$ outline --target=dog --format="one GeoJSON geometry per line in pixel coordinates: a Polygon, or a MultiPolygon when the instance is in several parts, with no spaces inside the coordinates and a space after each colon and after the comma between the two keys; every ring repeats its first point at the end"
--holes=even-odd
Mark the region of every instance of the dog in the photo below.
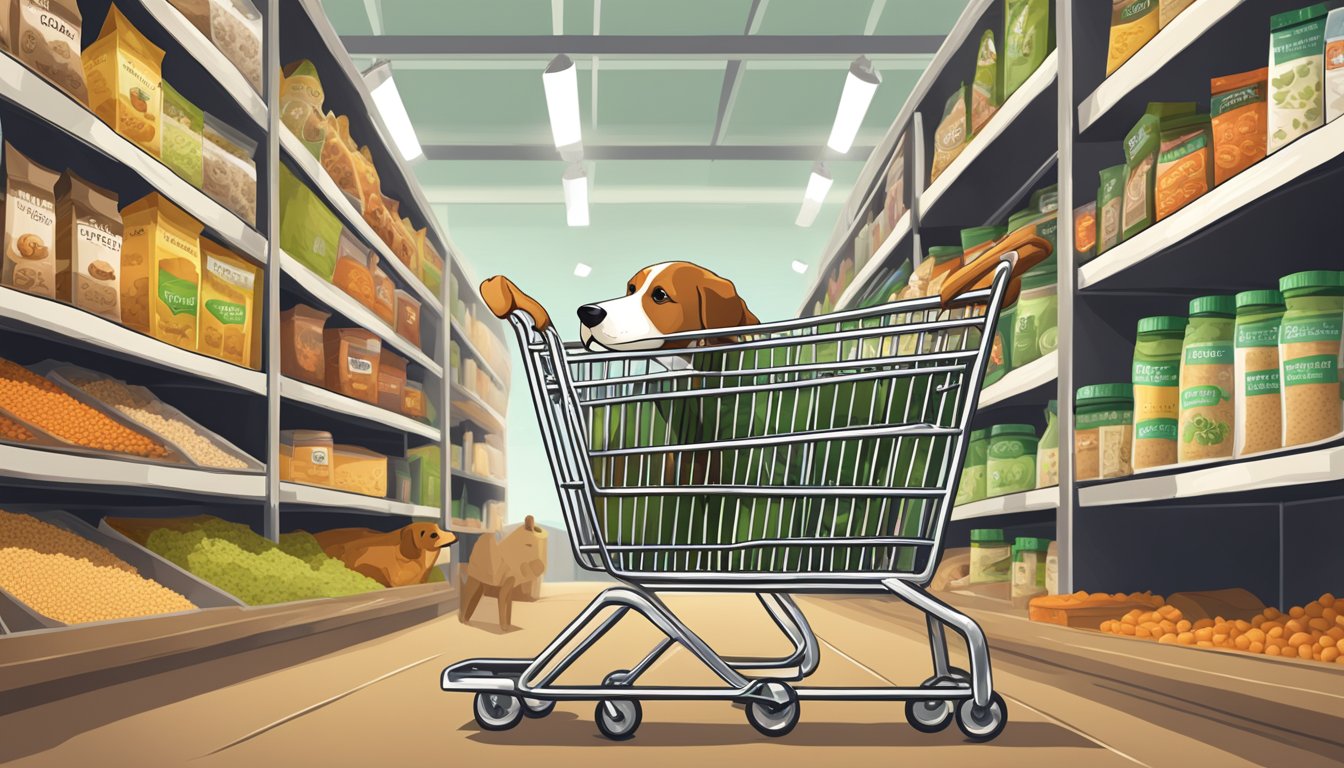
{"type": "Polygon", "coordinates": [[[528,596],[535,597],[539,590],[533,587],[545,572],[548,534],[535,521],[530,514],[520,526],[502,540],[493,535],[484,535],[476,542],[468,562],[460,571],[463,590],[458,617],[463,624],[469,621],[483,595],[497,598],[500,629],[512,630],[511,615],[513,601],[528,596]]]}
{"type": "MultiPolygon", "coordinates": [[[[594,345],[617,351],[685,348],[694,344],[689,340],[666,341],[661,337],[684,332],[755,325],[760,322],[737,292],[734,283],[701,266],[684,261],[658,263],[641,269],[627,283],[625,295],[614,299],[580,306],[577,311],[580,322],[580,340],[587,349],[593,349],[594,345]]],[[[714,343],[731,339],[726,337],[703,342],[714,343]]]]}
{"type": "Polygon", "coordinates": [[[349,568],[388,587],[393,587],[424,583],[442,550],[457,541],[456,536],[432,523],[413,523],[395,531],[383,532],[365,528],[335,529],[313,535],[328,556],[340,560],[349,568]]]}

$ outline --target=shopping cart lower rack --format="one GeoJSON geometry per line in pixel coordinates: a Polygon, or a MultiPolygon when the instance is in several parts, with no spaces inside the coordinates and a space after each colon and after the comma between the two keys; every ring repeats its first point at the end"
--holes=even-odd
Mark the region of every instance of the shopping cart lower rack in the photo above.
{"type": "Polygon", "coordinates": [[[999,309],[1014,275],[1049,253],[1044,241],[1034,236],[983,256],[978,277],[958,274],[960,287],[950,295],[739,329],[676,334],[657,350],[615,352],[562,344],[554,327],[519,309],[507,313],[523,351],[526,374],[576,558],[585,569],[606,571],[624,583],[602,591],[535,659],[467,659],[442,671],[443,690],[475,692],[475,720],[486,730],[508,730],[526,717],[545,717],[558,701],[597,700],[596,725],[609,739],[630,739],[641,722],[641,700],[726,700],[745,707],[748,721],[763,734],[782,737],[798,723],[800,700],[904,700],[908,722],[922,732],[938,732],[954,720],[971,740],[992,740],[1006,725],[1006,703],[993,689],[986,639],[976,622],[923,590],[937,564],[999,309]],[[856,688],[795,685],[818,669],[818,642],[791,593],[892,593],[927,616],[933,673],[917,686],[856,688]],[[782,658],[721,657],[657,596],[672,591],[754,593],[794,649],[782,658]],[[630,611],[637,611],[664,635],[641,660],[588,685],[562,684],[559,679],[630,611]],[[719,686],[641,686],[640,677],[678,644],[715,674],[719,686]],[[949,665],[944,627],[950,627],[967,641],[970,672],[949,665]]]}

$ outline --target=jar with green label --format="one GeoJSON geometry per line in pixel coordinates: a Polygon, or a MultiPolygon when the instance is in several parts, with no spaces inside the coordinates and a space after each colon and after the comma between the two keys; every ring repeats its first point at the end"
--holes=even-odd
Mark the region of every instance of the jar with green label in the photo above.
{"type": "Polygon", "coordinates": [[[1021,292],[1016,305],[1011,364],[1013,368],[1019,368],[1055,350],[1057,346],[1057,259],[1052,255],[1024,275],[1021,280],[1021,292]]]}
{"type": "Polygon", "coordinates": [[[1234,456],[1244,456],[1282,447],[1282,423],[1278,339],[1284,307],[1283,295],[1277,290],[1255,290],[1237,293],[1234,350],[1236,415],[1234,429],[1234,456]]]}
{"type": "Polygon", "coordinates": [[[1283,446],[1293,446],[1330,438],[1340,433],[1342,425],[1340,373],[1342,366],[1341,339],[1344,322],[1344,277],[1338,272],[1320,270],[1291,274],[1280,279],[1280,290],[1285,298],[1286,310],[1280,326],[1279,355],[1281,362],[1283,428],[1283,446]]]}
{"type": "Polygon", "coordinates": [[[986,497],[987,456],[989,441],[989,429],[979,429],[971,432],[955,501],[956,506],[980,500],[986,497]]]}
{"type": "Polygon", "coordinates": [[[987,464],[986,495],[990,497],[1032,490],[1035,486],[1036,474],[1035,460],[1038,441],[1034,427],[1028,424],[1001,424],[991,428],[987,464]]]}
{"type": "Polygon", "coordinates": [[[1235,298],[1229,295],[1197,297],[1189,305],[1190,316],[1184,335],[1180,373],[1180,412],[1178,430],[1178,462],[1184,462],[1231,457],[1233,453],[1233,426],[1235,422],[1234,342],[1235,328],[1235,298]]]}
{"type": "Polygon", "coordinates": [[[1081,480],[1121,477],[1132,474],[1132,456],[1134,411],[1133,386],[1125,383],[1087,385],[1077,390],[1075,408],[1075,478],[1081,480]]]}
{"type": "Polygon", "coordinates": [[[970,567],[969,575],[971,584],[998,583],[1006,583],[1011,581],[1012,569],[1012,550],[1001,529],[975,529],[971,530],[970,567]]]}
{"type": "Polygon", "coordinates": [[[1134,406],[1133,455],[1133,469],[1138,470],[1176,463],[1179,407],[1179,376],[1182,344],[1187,318],[1172,316],[1156,316],[1139,319],[1138,323],[1132,374],[1134,406]]]}
{"type": "Polygon", "coordinates": [[[1058,450],[1059,444],[1057,426],[1057,400],[1050,400],[1045,413],[1046,419],[1046,427],[1038,443],[1036,462],[1037,471],[1036,488],[1044,488],[1058,485],[1058,450]]]}
{"type": "Polygon", "coordinates": [[[1012,575],[1011,598],[1014,607],[1025,608],[1033,597],[1046,594],[1046,561],[1050,540],[1036,537],[1017,537],[1012,547],[1012,575]]]}

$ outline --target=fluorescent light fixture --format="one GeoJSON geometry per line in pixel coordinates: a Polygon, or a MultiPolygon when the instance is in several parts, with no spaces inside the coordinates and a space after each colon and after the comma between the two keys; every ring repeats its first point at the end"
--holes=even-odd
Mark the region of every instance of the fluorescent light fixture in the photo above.
{"type": "Polygon", "coordinates": [[[791,266],[794,271],[799,274],[803,274],[807,271],[808,267],[806,263],[796,260],[792,260],[791,266]]]}
{"type": "Polygon", "coordinates": [[[865,56],[861,56],[852,63],[846,78],[839,105],[830,135],[827,141],[827,146],[839,153],[847,153],[852,146],[881,79],[869,60],[865,56]]]}
{"type": "Polygon", "coordinates": [[[581,262],[576,264],[573,274],[577,277],[584,278],[588,277],[592,271],[592,267],[581,262]]]}
{"type": "Polygon", "coordinates": [[[363,75],[376,107],[392,136],[391,137],[403,159],[409,161],[422,157],[423,151],[392,74],[390,63],[386,61],[376,63],[363,75]]]}
{"type": "Polygon", "coordinates": [[[569,165],[562,178],[562,182],[566,209],[567,224],[571,227],[584,227],[589,225],[588,194],[588,180],[585,169],[581,163],[574,163],[569,165]]]}
{"type": "Polygon", "coordinates": [[[560,150],[581,145],[581,132],[576,64],[567,56],[561,53],[549,63],[543,73],[543,83],[554,144],[560,150]]]}
{"type": "Polygon", "coordinates": [[[833,183],[833,179],[823,163],[818,162],[814,165],[805,190],[803,204],[795,223],[801,227],[811,227],[833,183]]]}

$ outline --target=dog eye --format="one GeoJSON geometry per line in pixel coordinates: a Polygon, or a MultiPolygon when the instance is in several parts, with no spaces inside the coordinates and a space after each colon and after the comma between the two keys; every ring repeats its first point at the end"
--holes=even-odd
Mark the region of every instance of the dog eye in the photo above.
{"type": "Polygon", "coordinates": [[[670,296],[661,288],[656,288],[652,293],[652,297],[655,302],[660,304],[670,301],[670,296]]]}
{"type": "Polygon", "coordinates": [[[628,290],[628,295],[633,294],[636,290],[636,286],[632,283],[627,286],[628,290]]]}

